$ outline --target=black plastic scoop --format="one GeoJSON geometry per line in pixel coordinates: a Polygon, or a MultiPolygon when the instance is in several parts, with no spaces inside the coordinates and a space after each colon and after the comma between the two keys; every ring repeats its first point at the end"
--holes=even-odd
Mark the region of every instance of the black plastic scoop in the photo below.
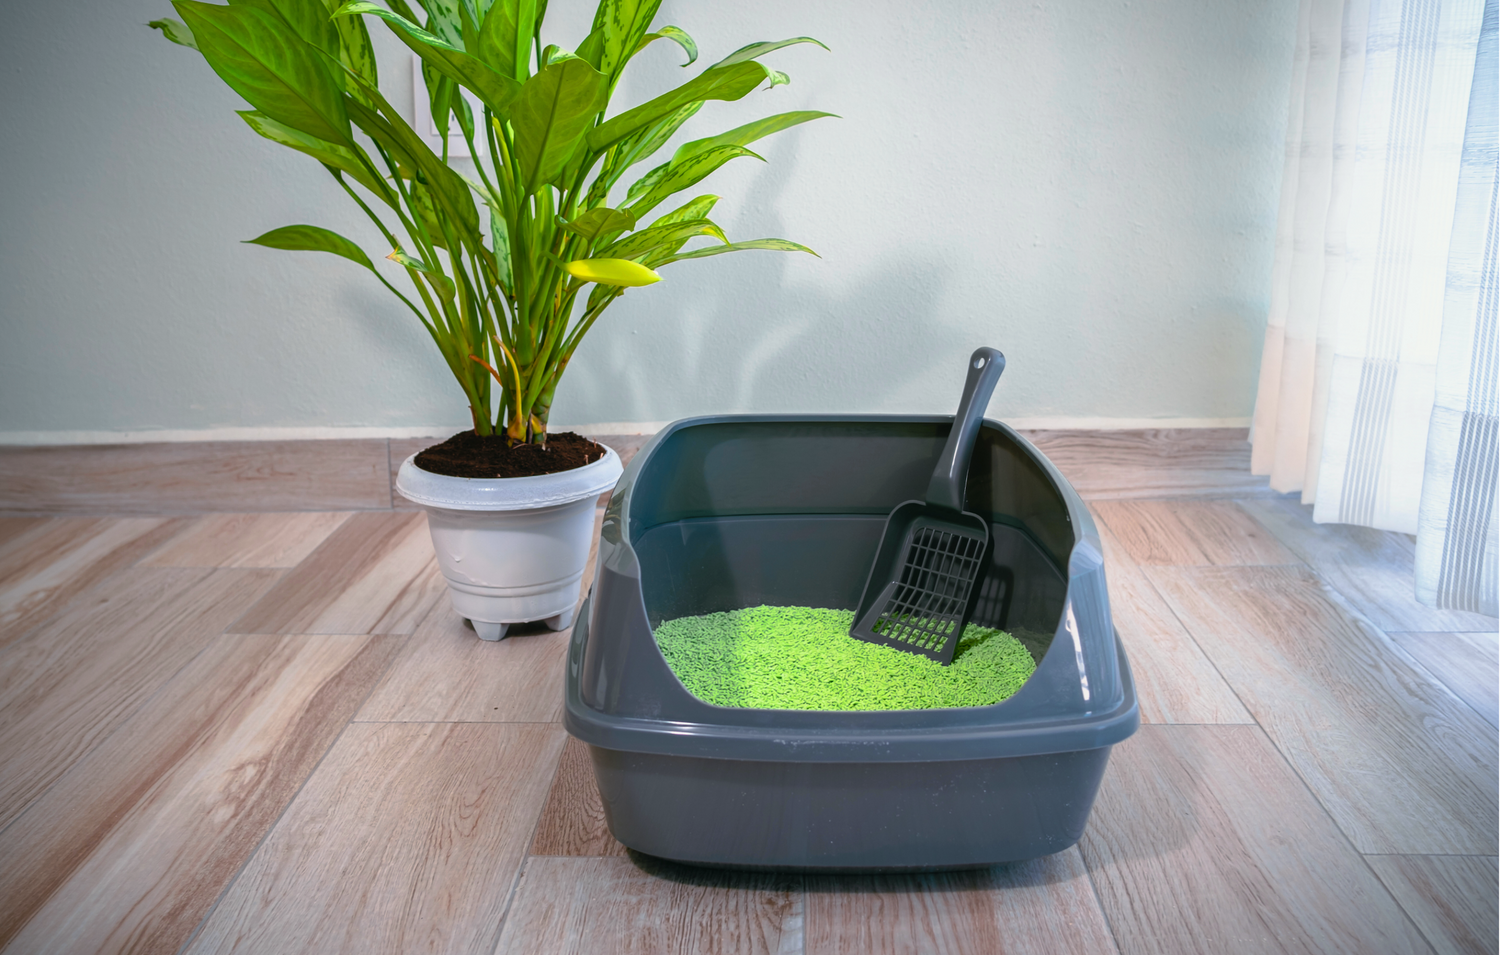
{"type": "Polygon", "coordinates": [[[962,399],[924,500],[904,502],[891,511],[849,634],[855,638],[927,656],[945,665],[950,664],[979,594],[978,582],[988,561],[990,541],[989,522],[978,515],[962,510],[967,474],[984,409],[1006,364],[1002,352],[982,346],[971,357],[962,399]]]}

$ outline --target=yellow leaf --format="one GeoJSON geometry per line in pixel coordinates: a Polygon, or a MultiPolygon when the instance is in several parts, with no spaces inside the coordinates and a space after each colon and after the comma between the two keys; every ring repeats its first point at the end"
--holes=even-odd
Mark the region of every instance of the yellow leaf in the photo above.
{"type": "Polygon", "coordinates": [[[594,258],[569,262],[565,268],[571,275],[583,281],[612,286],[633,287],[648,285],[660,281],[661,277],[657,272],[630,260],[613,258],[594,258]]]}

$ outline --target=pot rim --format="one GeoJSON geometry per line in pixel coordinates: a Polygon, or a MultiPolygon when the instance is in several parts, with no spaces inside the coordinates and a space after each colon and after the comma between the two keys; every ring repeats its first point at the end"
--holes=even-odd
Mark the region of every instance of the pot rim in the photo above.
{"type": "Polygon", "coordinates": [[[503,511],[526,510],[563,505],[601,494],[615,486],[624,469],[614,448],[605,446],[605,455],[599,460],[571,470],[527,477],[478,479],[441,475],[422,469],[415,464],[415,452],[404,461],[398,471],[394,489],[413,503],[426,507],[474,511],[503,511]]]}

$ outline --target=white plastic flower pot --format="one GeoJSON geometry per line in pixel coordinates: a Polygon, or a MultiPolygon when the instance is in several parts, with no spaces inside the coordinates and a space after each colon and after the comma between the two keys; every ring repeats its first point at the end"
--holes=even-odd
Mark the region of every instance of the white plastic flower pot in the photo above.
{"type": "Polygon", "coordinates": [[[474,479],[445,476],[422,470],[410,456],[397,471],[396,491],[425,509],[435,550],[455,610],[470,621],[480,638],[499,641],[512,623],[542,620],[554,631],[571,627],[593,534],[595,509],[600,496],[615,485],[623,469],[616,451],[607,448],[604,458],[579,468],[553,474],[516,478],[474,479]]]}

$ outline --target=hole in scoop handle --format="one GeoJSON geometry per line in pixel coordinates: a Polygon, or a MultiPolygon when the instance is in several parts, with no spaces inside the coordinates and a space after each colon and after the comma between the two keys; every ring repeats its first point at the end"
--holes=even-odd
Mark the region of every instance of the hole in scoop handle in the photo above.
{"type": "Polygon", "coordinates": [[[962,513],[967,474],[977,433],[986,407],[1005,366],[1005,356],[995,348],[981,347],[971,355],[962,398],[950,432],[930,483],[926,497],[926,503],[962,513]]]}

